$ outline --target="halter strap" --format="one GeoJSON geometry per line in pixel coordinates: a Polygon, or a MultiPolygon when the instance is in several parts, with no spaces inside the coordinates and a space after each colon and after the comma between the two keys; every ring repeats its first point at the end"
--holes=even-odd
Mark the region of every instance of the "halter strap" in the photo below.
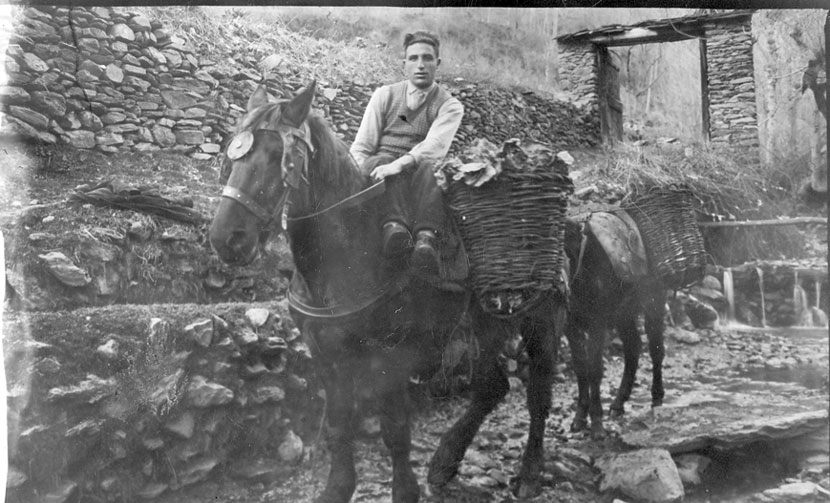
{"type": "Polygon", "coordinates": [[[228,186],[224,186],[221,196],[233,199],[244,207],[260,219],[267,222],[272,218],[272,215],[254,200],[253,198],[234,187],[228,186]]]}

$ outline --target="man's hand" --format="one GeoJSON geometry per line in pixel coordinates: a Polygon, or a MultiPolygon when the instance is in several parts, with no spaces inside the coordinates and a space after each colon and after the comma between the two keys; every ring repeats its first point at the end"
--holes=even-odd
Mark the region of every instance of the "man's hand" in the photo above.
{"type": "Polygon", "coordinates": [[[405,154],[404,156],[390,163],[378,166],[370,173],[370,177],[376,182],[378,182],[389,176],[399,174],[411,166],[414,166],[415,160],[413,156],[409,154],[405,154]]]}
{"type": "Polygon", "coordinates": [[[378,166],[370,173],[370,177],[376,182],[382,181],[385,177],[398,174],[402,172],[404,168],[402,164],[396,161],[391,163],[378,166]]]}

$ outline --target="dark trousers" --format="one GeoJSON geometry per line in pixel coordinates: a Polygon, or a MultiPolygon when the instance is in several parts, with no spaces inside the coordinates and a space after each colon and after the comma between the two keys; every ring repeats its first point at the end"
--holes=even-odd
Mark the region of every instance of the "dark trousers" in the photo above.
{"type": "MultiPolygon", "coordinates": [[[[423,230],[442,232],[445,215],[442,192],[435,179],[432,165],[424,163],[414,170],[386,177],[385,182],[386,212],[382,222],[394,221],[404,225],[414,233],[423,230]]],[[[367,159],[365,167],[370,171],[376,167],[390,162],[395,159],[386,155],[379,155],[367,159]]]]}

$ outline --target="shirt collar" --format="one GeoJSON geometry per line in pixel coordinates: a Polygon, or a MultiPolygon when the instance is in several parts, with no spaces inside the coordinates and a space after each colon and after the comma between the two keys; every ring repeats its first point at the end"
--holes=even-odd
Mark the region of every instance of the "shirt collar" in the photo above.
{"type": "Polygon", "coordinates": [[[423,90],[417,87],[407,80],[407,95],[415,94],[416,93],[421,92],[425,94],[429,93],[437,83],[433,82],[429,88],[423,90]]]}

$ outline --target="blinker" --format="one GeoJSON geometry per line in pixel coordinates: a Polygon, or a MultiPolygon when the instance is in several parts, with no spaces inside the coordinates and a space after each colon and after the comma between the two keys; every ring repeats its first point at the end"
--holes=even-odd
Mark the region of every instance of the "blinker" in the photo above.
{"type": "Polygon", "coordinates": [[[238,160],[247,154],[250,150],[254,141],[254,137],[252,131],[243,131],[234,137],[227,149],[227,157],[232,160],[238,160]]]}

